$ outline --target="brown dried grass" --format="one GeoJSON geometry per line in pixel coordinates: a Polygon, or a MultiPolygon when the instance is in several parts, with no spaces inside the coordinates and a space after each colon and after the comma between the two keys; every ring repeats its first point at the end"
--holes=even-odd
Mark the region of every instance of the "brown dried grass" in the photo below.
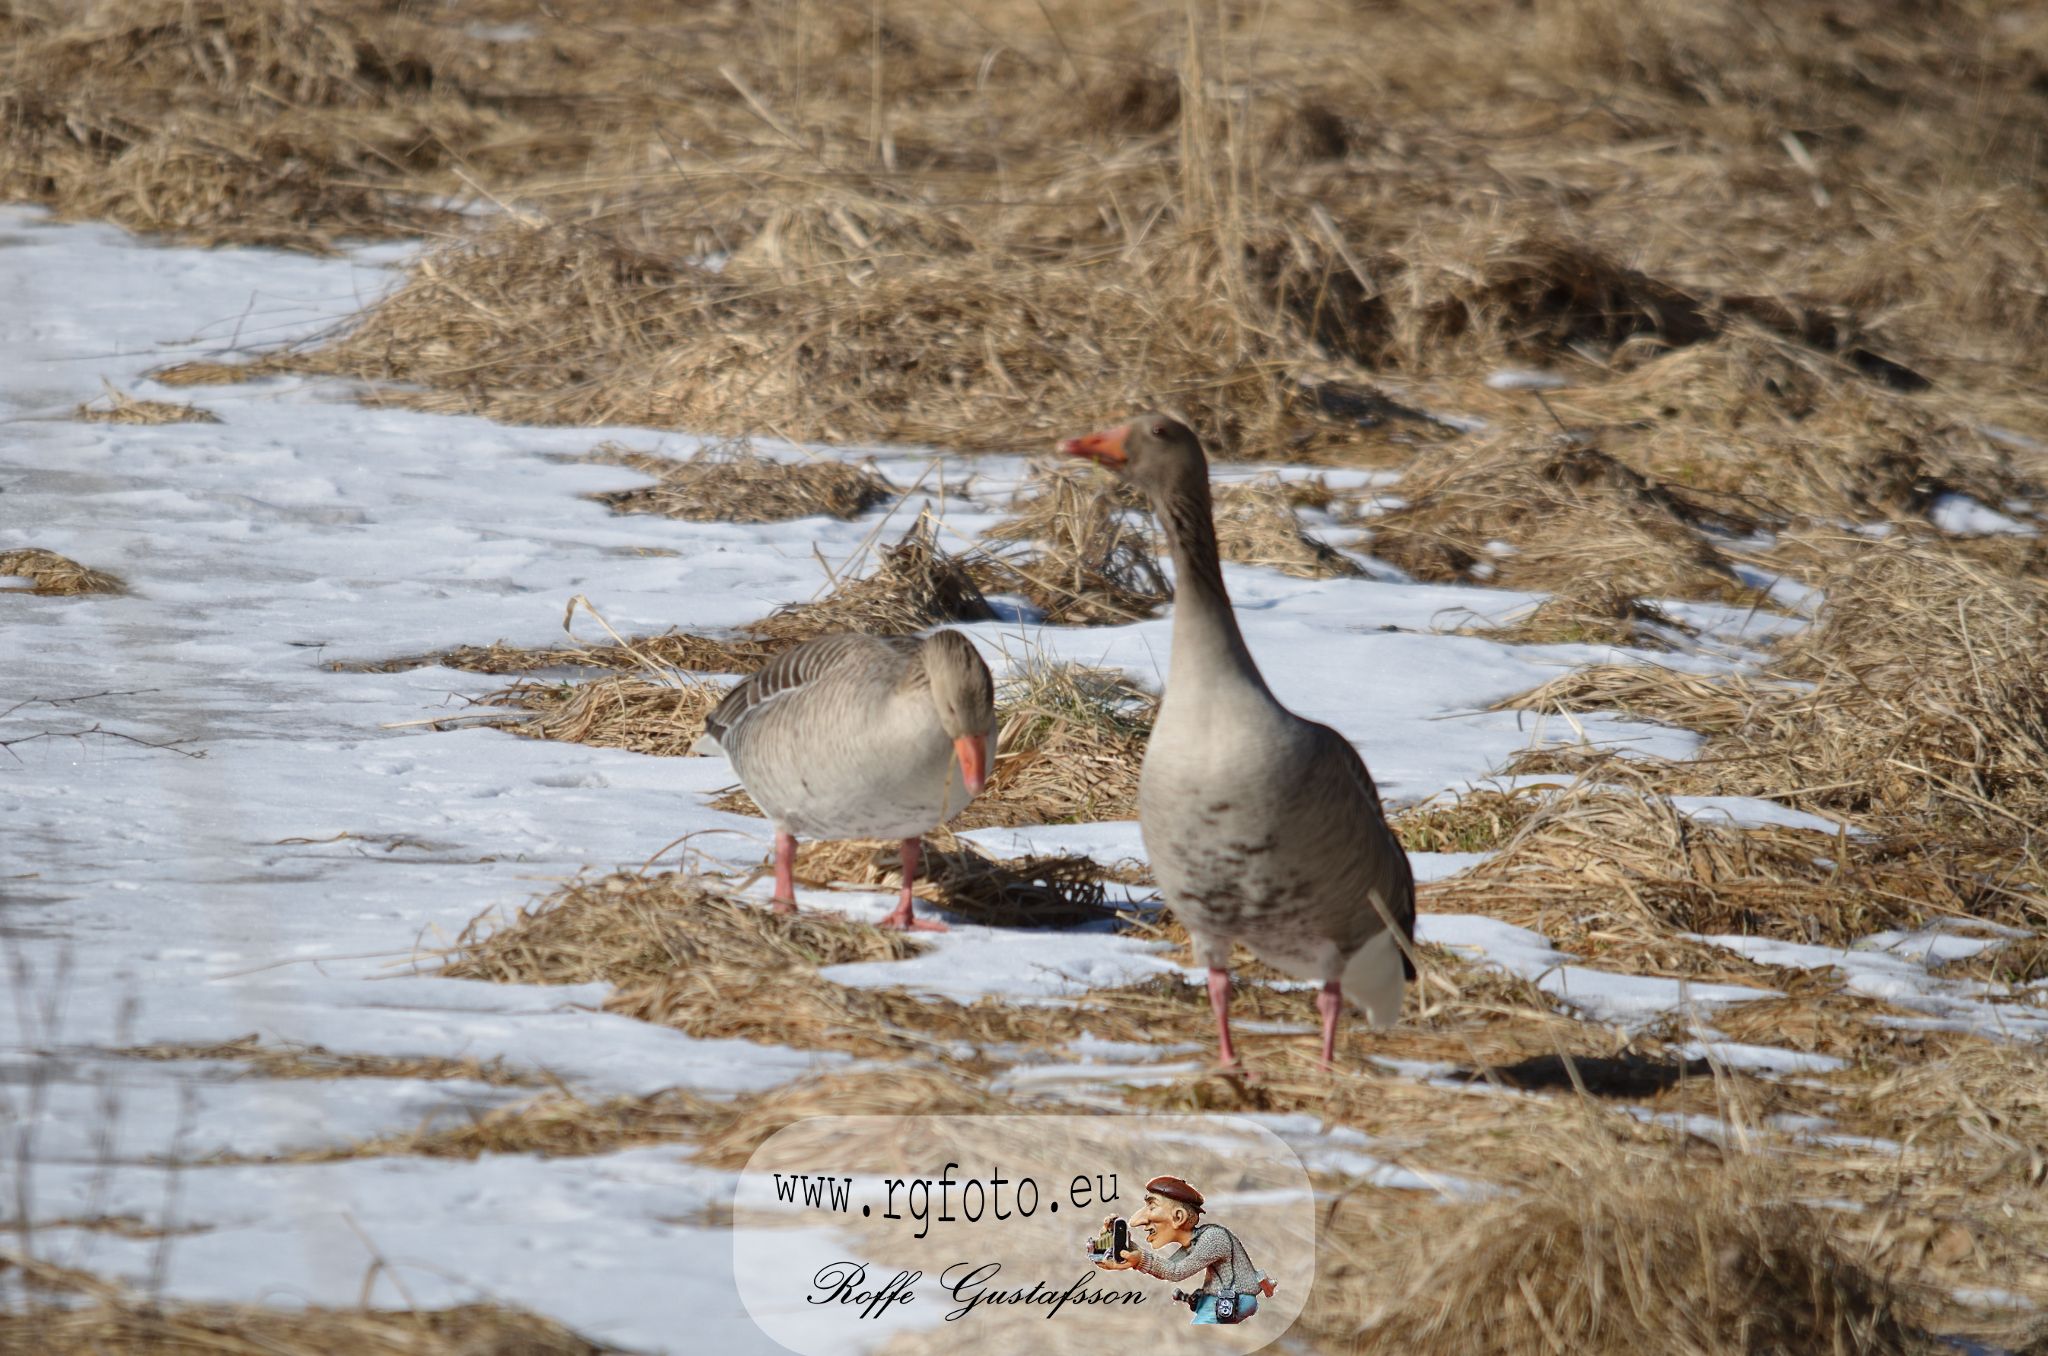
{"type": "Polygon", "coordinates": [[[938,623],[996,620],[996,616],[966,565],[938,546],[934,521],[923,513],[899,541],[882,548],[876,569],[866,576],[839,579],[825,596],[809,602],[788,604],[744,629],[762,641],[794,643],[830,633],[855,632],[886,636],[913,633],[938,623]]]}
{"type": "Polygon", "coordinates": [[[478,698],[480,708],[507,708],[518,713],[488,719],[488,723],[524,736],[623,749],[659,756],[687,756],[704,733],[707,716],[725,696],[725,688],[697,682],[669,683],[636,674],[616,674],[574,684],[523,681],[478,698]]]}
{"type": "Polygon", "coordinates": [[[1509,434],[1418,464],[1390,492],[1403,502],[1368,520],[1371,552],[1425,581],[1488,582],[1508,587],[1572,593],[1598,583],[1630,596],[1704,598],[1753,603],[1757,593],[1738,579],[1732,562],[1701,529],[1745,530],[1752,524],[1644,476],[1598,448],[1564,436],[1538,440],[1509,434]],[[1505,555],[1488,549],[1498,541],[1513,549],[1505,555]]]}
{"type": "Polygon", "coordinates": [[[0,1264],[0,1270],[18,1270],[40,1291],[63,1298],[0,1312],[0,1351],[28,1356],[240,1356],[327,1356],[340,1351],[356,1356],[601,1356],[605,1350],[550,1320],[511,1308],[475,1305],[439,1310],[372,1311],[323,1308],[272,1309],[244,1306],[164,1302],[70,1271],[35,1263],[0,1264]]]}
{"type": "Polygon", "coordinates": [[[178,423],[220,423],[220,419],[210,411],[188,404],[137,399],[108,385],[101,404],[98,400],[82,403],[73,410],[73,417],[82,421],[142,425],[158,425],[178,423]]]}
{"type": "Polygon", "coordinates": [[[1594,668],[1559,679],[1506,705],[1557,710],[1612,710],[1682,726],[1711,736],[1695,779],[1738,794],[1760,794],[1865,823],[1949,826],[1980,838],[2022,840],[2048,815],[2048,587],[2037,580],[2006,576],[1937,542],[1850,543],[1823,584],[1826,599],[1815,625],[1786,648],[1785,666],[1802,684],[1735,676],[1702,678],[1650,666],[1594,668]]]}
{"type": "Polygon", "coordinates": [[[1013,1009],[987,999],[969,1005],[890,990],[839,986],[819,976],[818,967],[855,961],[903,959],[921,948],[903,935],[810,909],[790,916],[732,898],[701,878],[669,873],[656,876],[618,875],[574,882],[508,920],[486,915],[474,920],[451,950],[445,972],[453,977],[524,983],[612,983],[605,1010],[677,1028],[689,1034],[873,1056],[960,1061],[964,1047],[1057,1040],[1081,1031],[1080,1019],[1068,1009],[1013,1009]]]}
{"type": "MultiPolygon", "coordinates": [[[[1106,872],[1086,856],[1056,855],[999,858],[941,828],[925,839],[914,894],[972,923],[1015,928],[1062,928],[1113,918],[1102,882],[1106,872]]],[[[860,840],[802,843],[796,861],[797,878],[821,883],[901,889],[900,844],[860,840]]]]}
{"type": "Polygon", "coordinates": [[[305,1150],[289,1155],[285,1161],[307,1163],[394,1156],[475,1159],[486,1154],[534,1154],[547,1157],[585,1157],[648,1144],[686,1142],[716,1114],[717,1103],[680,1088],[655,1094],[590,1102],[565,1092],[549,1092],[509,1106],[491,1108],[476,1115],[469,1124],[437,1130],[414,1130],[346,1144],[305,1150]]]}
{"type": "Polygon", "coordinates": [[[127,587],[117,575],[84,566],[75,561],[43,548],[19,548],[0,552],[0,577],[26,578],[31,583],[27,589],[12,587],[0,588],[0,592],[25,592],[45,596],[73,596],[93,594],[119,594],[127,587]]]}
{"type": "Polygon", "coordinates": [[[1019,592],[1040,610],[1047,625],[1119,624],[1149,617],[1172,595],[1145,528],[1130,516],[1143,502],[1129,487],[1083,466],[1053,465],[1038,467],[1013,501],[1014,512],[986,534],[995,541],[1030,543],[1023,549],[988,549],[976,567],[986,590],[1019,592]]]}
{"type": "Polygon", "coordinates": [[[120,1048],[107,1052],[117,1057],[154,1061],[229,1061],[247,1066],[252,1077],[279,1079],[386,1078],[475,1081],[497,1086],[522,1086],[540,1081],[533,1076],[507,1067],[501,1059],[452,1058],[440,1056],[397,1056],[334,1052],[317,1045],[267,1044],[255,1033],[232,1041],[204,1044],[162,1043],[120,1048]]]}
{"type": "Polygon", "coordinates": [[[1214,496],[1214,514],[1220,552],[1225,560],[1275,569],[1298,578],[1360,577],[1366,572],[1357,562],[1304,530],[1294,509],[1298,498],[1279,482],[1218,486],[1214,496]]]}
{"type": "Polygon", "coordinates": [[[596,498],[619,513],[653,513],[689,521],[772,522],[820,515],[846,519],[897,497],[897,489],[872,468],[822,458],[796,462],[778,461],[755,454],[743,439],[705,449],[687,460],[662,457],[607,442],[592,450],[583,460],[639,470],[658,479],[654,486],[598,494],[596,498]]]}
{"type": "Polygon", "coordinates": [[[1513,836],[1518,828],[1542,808],[1545,792],[1527,786],[1505,791],[1488,788],[1475,789],[1446,799],[1442,795],[1400,811],[1390,822],[1406,851],[1431,853],[1492,851],[1513,836]]]}
{"type": "Polygon", "coordinates": [[[1135,819],[1139,772],[1158,701],[1120,673],[1034,659],[998,688],[999,731],[996,755],[987,787],[951,824],[954,829],[1135,819]]]}
{"type": "Polygon", "coordinates": [[[1333,1324],[1340,1305],[1355,1304],[1354,1337],[1366,1351],[1456,1350],[1484,1355],[1541,1351],[1747,1356],[1752,1353],[1932,1353],[1942,1346],[1920,1329],[1926,1299],[1910,1277],[1872,1262],[1837,1214],[1797,1203],[1797,1187],[1758,1159],[1716,1163],[1641,1152],[1625,1154],[1598,1140],[1507,1197],[1436,1214],[1436,1226],[1408,1232],[1400,1246],[1358,1208],[1339,1212],[1325,1235],[1337,1279],[1321,1305],[1321,1324],[1333,1324]]]}
{"type": "Polygon", "coordinates": [[[326,251],[338,237],[410,234],[452,219],[418,200],[423,189],[458,186],[447,165],[465,148],[479,154],[504,124],[475,106],[462,76],[480,74],[443,32],[403,14],[361,5],[280,0],[251,4],[146,2],[92,11],[39,3],[12,6],[0,25],[0,61],[10,73],[4,105],[8,150],[0,192],[46,203],[65,215],[108,218],[136,230],[165,231],[198,242],[278,245],[326,251]]]}
{"type": "Polygon", "coordinates": [[[556,647],[515,647],[499,641],[487,646],[465,645],[423,654],[374,660],[333,660],[325,665],[332,671],[390,673],[431,666],[491,674],[514,674],[554,668],[604,668],[630,672],[669,669],[703,673],[752,673],[785,647],[767,642],[721,638],[686,632],[672,632],[606,644],[556,647]]]}
{"type": "Polygon", "coordinates": [[[2029,88],[2048,37],[2005,8],[1789,5],[1758,24],[1727,0],[1699,7],[1568,0],[1533,20],[1497,3],[1290,6],[1250,26],[1160,2],[1101,17],[1073,0],[958,7],[905,0],[880,24],[806,0],[749,11],[562,0],[513,41],[479,42],[465,25],[494,5],[428,15],[367,0],[265,0],[237,8],[156,0],[120,17],[18,5],[4,23],[11,194],[190,236],[324,246],[338,235],[411,231],[452,220],[423,196],[456,190],[497,201],[503,214],[441,252],[313,365],[422,384],[424,402],[533,420],[657,422],[699,429],[1015,450],[1146,398],[1178,400],[1227,455],[1381,458],[1423,438],[1420,425],[1308,393],[1372,390],[1389,370],[1479,412],[1531,416],[1526,397],[1490,395],[1471,379],[1504,359],[1562,368],[1585,392],[1627,381],[1677,463],[1741,458],[1658,389],[1684,387],[1780,428],[1865,387],[1886,407],[2016,409],[2048,332],[2048,247],[2027,197],[2029,88]],[[1714,349],[1698,382],[1669,365],[1714,349]]]}
{"type": "MultiPolygon", "coordinates": [[[[1839,839],[1803,830],[1736,827],[1720,820],[1683,815],[1661,796],[1593,785],[1551,794],[1530,813],[1493,858],[1432,890],[1432,906],[1487,913],[1544,932],[1566,950],[1668,973],[1647,951],[1693,951],[1674,933],[1740,933],[1843,946],[1869,933],[1912,920],[1898,898],[1873,892],[1839,839]]],[[[1760,968],[1713,948],[1703,948],[1713,968],[1740,980],[1760,968]]]]}
{"type": "Polygon", "coordinates": [[[1456,632],[1518,644],[1592,644],[1660,651],[1676,648],[1671,636],[1692,636],[1695,630],[1655,604],[1634,596],[1605,578],[1589,574],[1576,580],[1567,591],[1555,594],[1534,605],[1503,617],[1497,624],[1471,624],[1458,627],[1456,632]]]}

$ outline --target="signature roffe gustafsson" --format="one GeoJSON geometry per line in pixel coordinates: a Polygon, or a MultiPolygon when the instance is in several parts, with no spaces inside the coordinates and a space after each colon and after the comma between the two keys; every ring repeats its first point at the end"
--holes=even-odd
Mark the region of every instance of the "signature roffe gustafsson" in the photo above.
{"type": "MultiPolygon", "coordinates": [[[[982,1305],[1043,1305],[1049,1319],[1068,1305],[1141,1304],[1146,1300],[1143,1291],[1091,1288],[1092,1277],[1086,1272],[1062,1289],[1041,1279],[1029,1287],[1001,1289],[993,1285],[1002,1267],[999,1262],[974,1263],[962,1261],[952,1264],[942,1272],[938,1283],[958,1304],[943,1316],[949,1322],[963,1318],[982,1305]]],[[[859,1319],[876,1319],[915,1300],[915,1284],[924,1277],[922,1271],[900,1270],[886,1282],[870,1285],[867,1264],[849,1260],[830,1263],[816,1272],[807,1304],[859,1307],[859,1319]]]]}

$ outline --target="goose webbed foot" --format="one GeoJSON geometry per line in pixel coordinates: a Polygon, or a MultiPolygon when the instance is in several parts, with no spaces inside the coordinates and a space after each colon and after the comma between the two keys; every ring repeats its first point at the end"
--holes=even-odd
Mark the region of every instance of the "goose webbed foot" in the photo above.
{"type": "Polygon", "coordinates": [[[933,919],[919,919],[914,917],[912,888],[921,859],[922,844],[919,838],[902,839],[900,850],[903,881],[897,907],[878,923],[879,927],[893,930],[943,932],[950,930],[947,924],[933,919]]]}

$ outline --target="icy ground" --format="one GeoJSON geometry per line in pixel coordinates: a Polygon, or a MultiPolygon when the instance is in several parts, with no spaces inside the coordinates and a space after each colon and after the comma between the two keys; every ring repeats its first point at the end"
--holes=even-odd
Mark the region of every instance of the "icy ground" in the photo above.
{"type": "MultiPolygon", "coordinates": [[[[286,1153],[445,1123],[526,1093],[464,1080],[273,1081],[223,1061],[139,1062],[105,1052],[146,1042],[316,1044],[336,1052],[497,1059],[594,1096],[683,1086],[716,1096],[776,1085],[844,1060],[808,1052],[692,1038],[595,1011],[602,989],[527,988],[431,978],[416,959],[486,909],[513,908],[581,870],[638,864],[681,835],[723,865],[760,860],[761,824],[705,808],[731,774],[719,759],[666,759],[424,724],[501,683],[448,669],[345,675],[322,665],[474,642],[557,643],[566,601],[587,594],[622,633],[731,627],[819,589],[817,554],[845,563],[880,517],[753,526],[614,516],[582,495],[644,483],[636,472],[560,461],[606,438],[684,456],[694,443],[673,433],[520,428],[364,406],[328,384],[290,380],[184,391],[153,387],[140,374],[182,356],[226,357],[334,325],[391,282],[403,251],[379,249],[336,260],[154,247],[103,226],[61,224],[0,210],[0,548],[41,545],[126,578],[125,597],[0,597],[0,919],[10,1000],[0,1003],[0,1225],[28,1219],[39,1256],[196,1299],[339,1304],[442,1305],[486,1297],[533,1307],[598,1340],[637,1349],[751,1351],[767,1345],[739,1308],[716,1210],[731,1182],[665,1147],[580,1159],[263,1161],[286,1153]],[[105,379],[141,397],[196,401],[224,422],[143,427],[72,420],[105,379]],[[71,1227],[108,1216],[143,1221],[162,1239],[71,1227]]],[[[1527,604],[1528,596],[1376,579],[1308,582],[1235,567],[1229,576],[1251,644],[1283,699],[1357,739],[1391,799],[1408,803],[1480,778],[1534,738],[1594,739],[1681,757],[1695,742],[1683,733],[1596,717],[1548,724],[1482,708],[1577,664],[1638,657],[1588,646],[1511,647],[1430,629],[1527,604]]],[[[1100,934],[1020,935],[958,924],[928,955],[898,964],[840,967],[835,980],[1045,1000],[1169,965],[1137,941],[1100,934]]],[[[1588,970],[1531,933],[1484,918],[1429,916],[1424,934],[1531,976],[1603,1021],[1754,996],[1588,970]]],[[[939,460],[900,448],[875,454],[892,481],[922,488],[894,509],[893,534],[928,497],[963,538],[988,526],[1029,464],[1023,457],[939,460]]],[[[995,658],[1049,655],[1120,666],[1156,683],[1167,653],[1166,622],[1107,629],[973,628],[995,658]]],[[[1044,1085],[1174,1075],[1189,1048],[1087,1049],[1016,1077],[1044,1085]]],[[[1925,953],[1903,944],[1874,947],[1859,972],[1877,992],[1914,991],[1938,1020],[1969,1020],[1974,996],[1923,985],[1925,953]]],[[[1690,606],[1715,642],[1674,662],[1709,668],[1739,661],[1770,619],[1690,606]]],[[[1142,854],[1132,825],[984,833],[995,847],[1056,839],[1111,859],[1142,854]]],[[[1289,1124],[1289,1138],[1328,1170],[1378,1171],[1356,1141],[1289,1124]]],[[[806,901],[875,917],[883,898],[836,893],[806,901]]],[[[1449,874],[1470,859],[1417,860],[1423,875],[1449,874]]],[[[1700,810],[1767,817],[1775,807],[1733,803],[1700,810]]],[[[1779,949],[1779,963],[1832,963],[1779,949]]]]}

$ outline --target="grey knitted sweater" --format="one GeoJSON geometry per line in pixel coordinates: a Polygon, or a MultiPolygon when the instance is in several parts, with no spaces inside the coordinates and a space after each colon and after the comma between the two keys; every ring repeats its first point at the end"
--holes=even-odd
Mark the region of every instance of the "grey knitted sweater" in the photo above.
{"type": "Polygon", "coordinates": [[[1216,1223],[1197,1226],[1188,1244],[1174,1252],[1153,1249],[1136,1233],[1131,1240],[1141,1257],[1137,1268],[1160,1279],[1178,1281],[1206,1271],[1203,1281],[1193,1293],[1228,1295],[1252,1293],[1267,1276],[1253,1266],[1244,1248],[1229,1230],[1216,1223]]]}

